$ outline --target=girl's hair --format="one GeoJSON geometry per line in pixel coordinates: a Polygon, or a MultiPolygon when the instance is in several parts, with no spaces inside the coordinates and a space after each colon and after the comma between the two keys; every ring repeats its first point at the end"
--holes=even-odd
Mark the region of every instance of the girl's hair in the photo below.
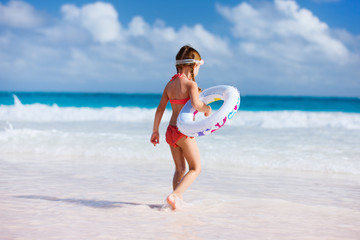
{"type": "MultiPolygon", "coordinates": [[[[184,45],[179,51],[176,56],[176,60],[190,59],[201,60],[201,57],[197,50],[188,45],[184,45]]],[[[191,68],[191,73],[192,79],[195,83],[194,68],[196,63],[187,63],[189,64],[184,64],[176,65],[177,73],[179,73],[181,68],[185,66],[190,66],[191,68]]],[[[200,87],[199,89],[199,93],[201,91],[200,87]]]]}

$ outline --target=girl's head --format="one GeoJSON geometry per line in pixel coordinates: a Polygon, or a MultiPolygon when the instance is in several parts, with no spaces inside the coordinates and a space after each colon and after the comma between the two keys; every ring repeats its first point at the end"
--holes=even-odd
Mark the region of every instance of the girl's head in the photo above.
{"type": "Polygon", "coordinates": [[[193,48],[188,45],[184,45],[179,51],[176,56],[176,67],[178,74],[182,68],[186,67],[190,67],[191,69],[192,80],[195,81],[195,76],[197,75],[199,68],[204,62],[201,58],[200,54],[193,48]]]}

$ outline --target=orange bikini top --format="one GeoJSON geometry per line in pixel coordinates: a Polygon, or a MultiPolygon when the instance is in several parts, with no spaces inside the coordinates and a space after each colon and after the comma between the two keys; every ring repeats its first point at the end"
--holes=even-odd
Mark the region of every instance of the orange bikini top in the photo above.
{"type": "MultiPolygon", "coordinates": [[[[176,104],[184,104],[191,98],[187,98],[183,99],[172,99],[168,100],[171,102],[169,103],[176,104]]],[[[184,75],[179,73],[177,74],[176,74],[172,77],[170,81],[173,81],[175,78],[183,76],[183,77],[187,77],[184,75]]]]}

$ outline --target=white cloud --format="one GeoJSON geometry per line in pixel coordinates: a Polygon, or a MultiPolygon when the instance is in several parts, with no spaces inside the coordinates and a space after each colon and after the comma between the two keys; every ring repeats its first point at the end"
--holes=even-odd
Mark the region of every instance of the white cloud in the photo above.
{"type": "Polygon", "coordinates": [[[129,33],[134,36],[145,36],[151,31],[151,27],[147,24],[141,16],[135,16],[132,20],[129,25],[129,33]]]}
{"type": "Polygon", "coordinates": [[[10,0],[7,5],[0,4],[0,24],[2,25],[19,28],[31,28],[40,26],[42,24],[43,20],[33,7],[25,2],[16,0],[10,0]]]}
{"type": "Polygon", "coordinates": [[[347,49],[342,42],[336,39],[331,36],[329,28],[326,24],[322,22],[316,17],[310,11],[306,9],[300,9],[296,2],[292,1],[282,0],[276,0],[275,3],[276,8],[281,12],[285,14],[288,18],[282,20],[278,22],[277,26],[275,26],[280,34],[284,34],[293,37],[301,37],[307,41],[311,46],[316,51],[322,52],[333,60],[335,61],[339,60],[347,60],[349,53],[347,49]]]}
{"type": "Polygon", "coordinates": [[[102,43],[112,42],[118,40],[121,36],[120,37],[121,26],[118,20],[118,15],[116,11],[112,5],[108,3],[96,2],[96,3],[84,5],[82,8],[79,8],[74,5],[67,4],[62,6],[61,11],[63,14],[65,19],[69,21],[79,22],[82,26],[90,32],[95,41],[102,43]]]}
{"type": "Polygon", "coordinates": [[[220,53],[226,55],[230,55],[230,52],[229,47],[227,42],[220,37],[217,36],[211,33],[205,29],[202,25],[198,24],[192,28],[184,27],[180,30],[178,38],[179,37],[184,36],[184,40],[187,39],[193,39],[194,41],[198,41],[199,45],[206,49],[208,51],[212,51],[220,53]]]}
{"type": "Polygon", "coordinates": [[[249,3],[244,2],[233,8],[225,7],[226,6],[217,5],[217,11],[234,24],[232,31],[235,37],[245,38],[262,39],[266,38],[269,33],[266,29],[268,24],[266,22],[263,18],[261,12],[252,7],[249,3]]]}
{"type": "Polygon", "coordinates": [[[68,20],[72,21],[73,20],[78,20],[80,18],[81,14],[81,9],[79,9],[76,5],[72,4],[66,4],[61,7],[61,11],[63,14],[65,19],[68,20]]]}
{"type": "Polygon", "coordinates": [[[309,10],[300,8],[296,2],[291,0],[275,0],[273,4],[265,4],[256,8],[245,2],[242,3],[235,7],[231,8],[219,5],[217,7],[218,11],[227,19],[234,24],[233,29],[233,35],[242,41],[241,45],[246,53],[264,57],[265,58],[273,58],[274,54],[282,58],[287,58],[289,52],[297,52],[297,58],[291,57],[293,61],[308,61],[315,58],[324,60],[328,59],[335,62],[343,62],[348,60],[349,52],[345,45],[339,40],[335,38],[331,35],[329,27],[315,16],[309,10]],[[260,48],[254,47],[255,45],[260,46],[260,48]],[[250,44],[253,47],[249,48],[250,44]]]}
{"type": "Polygon", "coordinates": [[[86,31],[90,34],[93,40],[100,43],[112,43],[118,46],[126,44],[129,49],[138,49],[137,51],[133,50],[132,52],[138,52],[137,56],[131,56],[142,60],[148,61],[149,51],[156,51],[153,58],[162,57],[175,45],[179,46],[190,43],[195,46],[199,46],[199,48],[217,54],[229,54],[230,52],[228,44],[224,39],[209,32],[200,23],[192,27],[184,26],[177,31],[172,27],[166,26],[165,22],[158,20],[152,25],[148,23],[140,16],[134,16],[126,29],[118,20],[118,14],[111,4],[101,2],[97,2],[93,4],[87,4],[81,7],[70,4],[63,5],[61,9],[63,16],[63,21],[58,26],[45,28],[40,30],[50,38],[63,41],[67,39],[73,39],[76,43],[76,39],[81,39],[86,42],[86,31]]]}
{"type": "Polygon", "coordinates": [[[152,26],[146,22],[141,16],[135,16],[129,24],[129,28],[124,30],[127,36],[134,37],[140,37],[144,38],[155,48],[162,48],[167,45],[183,45],[188,43],[192,43],[194,45],[199,46],[199,49],[203,49],[215,53],[229,55],[230,53],[229,47],[227,42],[220,37],[213,34],[205,29],[201,24],[197,24],[193,27],[185,26],[181,27],[178,31],[171,27],[167,27],[164,22],[158,21],[152,26]]]}

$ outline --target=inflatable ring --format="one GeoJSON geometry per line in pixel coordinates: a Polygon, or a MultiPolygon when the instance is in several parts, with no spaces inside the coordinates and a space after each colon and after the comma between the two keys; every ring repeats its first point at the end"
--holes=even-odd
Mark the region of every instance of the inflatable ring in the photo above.
{"type": "Polygon", "coordinates": [[[224,102],[220,109],[212,114],[210,116],[198,121],[194,121],[195,116],[198,112],[192,106],[190,101],[187,102],[182,109],[177,119],[177,126],[181,133],[185,135],[193,137],[198,136],[202,136],[207,135],[219,129],[224,126],[227,121],[230,120],[239,108],[240,104],[240,93],[235,87],[223,85],[219,85],[206,89],[200,93],[199,97],[201,101],[207,104],[214,102],[214,101],[223,100],[224,102]]]}

